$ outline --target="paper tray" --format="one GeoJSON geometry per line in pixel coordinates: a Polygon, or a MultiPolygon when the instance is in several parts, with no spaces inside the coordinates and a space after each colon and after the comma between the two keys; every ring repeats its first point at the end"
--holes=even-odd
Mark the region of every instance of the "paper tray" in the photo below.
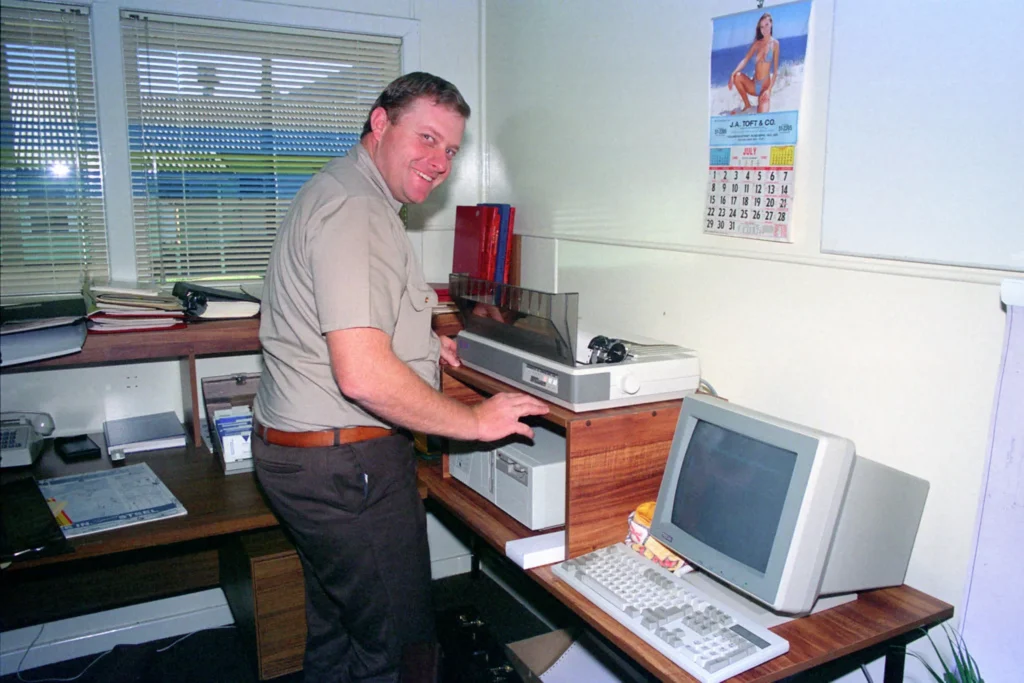
{"type": "Polygon", "coordinates": [[[575,364],[576,355],[579,293],[550,293],[474,278],[461,274],[451,274],[449,281],[449,292],[458,309],[465,330],[520,350],[570,366],[575,364]]]}

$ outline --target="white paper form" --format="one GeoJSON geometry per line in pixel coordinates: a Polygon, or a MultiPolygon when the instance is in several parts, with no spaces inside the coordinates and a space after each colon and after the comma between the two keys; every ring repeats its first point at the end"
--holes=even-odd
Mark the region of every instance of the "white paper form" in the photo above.
{"type": "Polygon", "coordinates": [[[146,522],[188,514],[186,509],[155,474],[146,462],[124,467],[38,481],[39,486],[66,538],[71,538],[146,522]]]}

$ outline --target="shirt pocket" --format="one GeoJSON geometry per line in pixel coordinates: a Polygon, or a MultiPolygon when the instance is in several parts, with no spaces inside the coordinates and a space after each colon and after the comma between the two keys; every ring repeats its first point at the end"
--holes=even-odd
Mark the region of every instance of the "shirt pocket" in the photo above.
{"type": "MultiPolygon", "coordinates": [[[[402,299],[392,343],[394,352],[399,359],[411,364],[422,362],[428,364],[436,364],[439,356],[440,344],[435,334],[431,332],[433,308],[437,305],[437,295],[433,288],[424,281],[423,277],[416,273],[411,273],[407,281],[406,291],[402,299]]],[[[413,367],[421,376],[420,368],[413,367]]]]}
{"type": "Polygon", "coordinates": [[[407,294],[409,298],[411,306],[418,312],[428,311],[428,315],[432,313],[432,309],[437,305],[438,300],[436,291],[420,277],[415,274],[409,276],[407,284],[407,294]]]}

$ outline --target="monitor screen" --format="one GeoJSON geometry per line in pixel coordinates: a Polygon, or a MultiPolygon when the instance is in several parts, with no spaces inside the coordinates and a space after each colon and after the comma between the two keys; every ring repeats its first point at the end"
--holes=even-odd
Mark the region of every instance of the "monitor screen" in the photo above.
{"type": "Polygon", "coordinates": [[[774,446],[703,420],[696,421],[680,471],[671,508],[671,523],[707,545],[764,575],[766,571],[797,459],[795,452],[774,446]]]}

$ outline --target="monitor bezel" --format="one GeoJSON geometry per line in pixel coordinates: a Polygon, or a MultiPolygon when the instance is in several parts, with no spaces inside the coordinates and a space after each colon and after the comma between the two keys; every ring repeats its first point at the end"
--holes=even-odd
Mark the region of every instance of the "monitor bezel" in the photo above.
{"type": "Polygon", "coordinates": [[[809,608],[816,596],[831,539],[822,539],[821,534],[832,534],[852,459],[852,442],[710,397],[694,396],[684,400],[659,492],[651,533],[694,566],[747,594],[770,608],[781,611],[802,611],[809,608]],[[761,572],[715,549],[674,524],[671,518],[679,477],[694,430],[700,420],[795,454],[796,460],[765,572],[761,572]],[[837,440],[842,442],[839,452],[849,456],[822,468],[822,456],[837,440]]]}

